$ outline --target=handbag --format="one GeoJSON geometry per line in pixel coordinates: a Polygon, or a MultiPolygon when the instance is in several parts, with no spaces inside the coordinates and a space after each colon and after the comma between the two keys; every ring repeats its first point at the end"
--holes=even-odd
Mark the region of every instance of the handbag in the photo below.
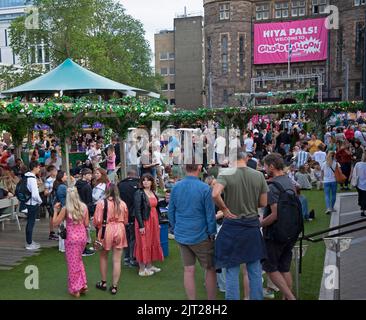
{"type": "Polygon", "coordinates": [[[347,179],[347,178],[343,173],[338,165],[339,164],[336,164],[336,168],[335,170],[331,167],[330,167],[331,169],[334,173],[337,183],[344,184],[347,179]]]}
{"type": "MultiPolygon", "coordinates": [[[[108,203],[107,199],[104,199],[104,203],[103,218],[102,229],[102,233],[100,239],[98,238],[94,241],[93,246],[96,251],[99,251],[103,249],[103,242],[105,235],[106,227],[107,223],[107,219],[108,203]]],[[[97,236],[99,232],[99,230],[98,229],[97,232],[97,236]]]]}
{"type": "Polygon", "coordinates": [[[59,235],[61,238],[61,239],[65,240],[67,237],[67,231],[66,227],[62,224],[60,226],[59,235]]]}

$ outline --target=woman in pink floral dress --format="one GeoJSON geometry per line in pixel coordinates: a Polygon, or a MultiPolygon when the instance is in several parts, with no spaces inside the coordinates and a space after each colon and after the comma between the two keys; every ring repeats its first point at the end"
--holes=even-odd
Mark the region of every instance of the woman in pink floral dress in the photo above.
{"type": "Polygon", "coordinates": [[[81,202],[76,188],[72,187],[67,189],[66,206],[59,212],[61,204],[57,203],[55,206],[55,211],[53,221],[54,226],[58,226],[62,221],[66,220],[66,226],[67,234],[65,242],[65,249],[68,272],[68,290],[71,295],[78,298],[82,294],[87,293],[87,282],[84,264],[83,265],[82,254],[87,243],[87,235],[86,228],[89,224],[89,218],[87,206],[81,202]]]}

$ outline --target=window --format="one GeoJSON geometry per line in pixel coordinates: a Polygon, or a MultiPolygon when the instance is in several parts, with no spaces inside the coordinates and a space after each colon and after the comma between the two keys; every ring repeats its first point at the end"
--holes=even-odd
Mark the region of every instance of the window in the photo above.
{"type": "Polygon", "coordinates": [[[174,60],[175,58],[175,53],[169,53],[169,60],[174,60]]]}
{"type": "Polygon", "coordinates": [[[291,15],[294,17],[298,17],[305,16],[306,14],[306,1],[304,0],[295,0],[297,1],[292,1],[291,8],[291,15]]]}
{"type": "Polygon", "coordinates": [[[285,18],[289,17],[289,12],[288,7],[289,9],[289,4],[286,2],[282,2],[284,3],[275,3],[275,18],[285,18]]]}
{"type": "Polygon", "coordinates": [[[228,72],[228,37],[227,35],[223,35],[221,39],[221,49],[222,67],[222,72],[223,74],[227,74],[228,72]]]}
{"type": "Polygon", "coordinates": [[[175,90],[175,83],[171,83],[170,86],[170,90],[175,90]]]}
{"type": "Polygon", "coordinates": [[[175,75],[175,68],[173,67],[172,69],[172,66],[169,70],[169,74],[171,75],[175,75]]]}
{"type": "Polygon", "coordinates": [[[9,46],[8,45],[8,32],[6,28],[5,30],[5,47],[9,46]]]}
{"type": "Polygon", "coordinates": [[[207,54],[208,68],[208,72],[211,72],[211,68],[212,54],[212,42],[211,37],[208,37],[207,40],[207,54]]]}
{"type": "Polygon", "coordinates": [[[344,46],[343,33],[343,28],[340,28],[337,32],[336,54],[336,71],[341,72],[343,67],[343,50],[344,46]]]}
{"type": "Polygon", "coordinates": [[[363,22],[358,22],[356,25],[356,46],[355,51],[356,65],[362,65],[363,61],[364,53],[364,43],[365,39],[364,24],[363,22]]]}
{"type": "Polygon", "coordinates": [[[42,47],[38,47],[37,50],[37,62],[39,63],[43,63],[43,52],[42,47]]]}
{"type": "Polygon", "coordinates": [[[366,1],[366,0],[354,0],[354,5],[356,6],[365,5],[366,1]]]}
{"type": "Polygon", "coordinates": [[[229,97],[227,89],[224,89],[223,94],[223,102],[224,104],[228,104],[229,102],[229,97]]]}
{"type": "Polygon", "coordinates": [[[168,89],[168,83],[167,85],[166,83],[162,85],[161,90],[163,91],[167,91],[168,89]]]}
{"type": "Polygon", "coordinates": [[[220,14],[220,20],[229,20],[230,18],[230,4],[228,3],[223,3],[225,4],[220,4],[219,10],[220,14]]]}
{"type": "Polygon", "coordinates": [[[264,4],[260,5],[257,5],[256,8],[256,19],[259,20],[265,20],[269,19],[269,11],[270,7],[269,4],[264,4]]]}
{"type": "Polygon", "coordinates": [[[168,75],[168,68],[161,68],[160,73],[162,75],[168,75]]]}
{"type": "Polygon", "coordinates": [[[175,105],[176,104],[176,100],[174,99],[170,99],[170,105],[175,105]]]}
{"type": "Polygon", "coordinates": [[[361,83],[359,82],[358,81],[355,85],[355,95],[356,97],[360,97],[362,96],[361,87],[361,83]]]}
{"type": "Polygon", "coordinates": [[[0,47],[0,64],[2,62],[2,58],[1,49],[0,47]]]}
{"type": "Polygon", "coordinates": [[[240,77],[244,77],[245,66],[244,64],[245,54],[244,49],[245,51],[245,38],[242,34],[239,38],[239,71],[240,77]]]}
{"type": "Polygon", "coordinates": [[[167,53],[163,52],[165,53],[160,53],[160,60],[168,60],[168,53],[167,53]]]}
{"type": "Polygon", "coordinates": [[[325,0],[312,0],[313,15],[314,14],[323,14],[325,13],[325,9],[328,3],[327,2],[329,1],[325,0]]]}

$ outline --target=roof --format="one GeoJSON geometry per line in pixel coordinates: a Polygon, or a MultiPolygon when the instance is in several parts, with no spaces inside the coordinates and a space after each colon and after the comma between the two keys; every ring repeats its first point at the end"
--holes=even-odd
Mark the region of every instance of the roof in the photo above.
{"type": "Polygon", "coordinates": [[[99,75],[82,67],[70,59],[67,59],[60,65],[46,74],[39,77],[24,84],[6,91],[3,91],[2,94],[8,95],[12,94],[30,92],[51,92],[70,91],[93,90],[105,90],[118,91],[131,96],[136,96],[136,94],[149,96],[159,98],[158,94],[141,89],[125,85],[99,75]]]}

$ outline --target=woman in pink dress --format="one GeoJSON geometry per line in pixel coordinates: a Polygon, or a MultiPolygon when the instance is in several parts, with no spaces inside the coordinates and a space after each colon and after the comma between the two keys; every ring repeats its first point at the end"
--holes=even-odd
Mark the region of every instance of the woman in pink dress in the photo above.
{"type": "Polygon", "coordinates": [[[62,204],[58,203],[54,206],[54,211],[53,222],[54,226],[60,225],[62,221],[66,220],[66,225],[67,235],[65,241],[65,252],[68,270],[68,290],[71,295],[78,298],[82,294],[87,293],[87,282],[84,264],[83,265],[82,254],[87,243],[87,235],[86,228],[89,224],[89,216],[87,206],[81,202],[76,187],[67,188],[66,205],[59,213],[62,204]]]}
{"type": "Polygon", "coordinates": [[[135,216],[136,220],[135,225],[135,233],[136,237],[135,250],[136,259],[140,266],[139,273],[140,276],[150,276],[162,270],[152,265],[152,261],[163,261],[164,259],[160,241],[160,232],[159,217],[160,211],[158,205],[158,199],[155,193],[156,187],[155,179],[149,173],[142,176],[140,181],[141,189],[137,190],[134,197],[135,211],[135,216]]]}
{"type": "Polygon", "coordinates": [[[110,291],[113,295],[117,294],[121,270],[121,262],[123,250],[128,246],[127,241],[125,226],[128,222],[128,211],[127,206],[120,198],[118,189],[116,185],[110,184],[106,192],[105,199],[99,200],[97,203],[93,221],[93,223],[98,232],[97,238],[102,242],[103,248],[100,252],[100,269],[102,280],[97,283],[96,287],[101,290],[105,291],[107,288],[107,283],[108,255],[110,251],[113,251],[113,282],[110,291]],[[102,237],[104,208],[107,204],[107,222],[105,228],[104,238],[102,237]]]}

